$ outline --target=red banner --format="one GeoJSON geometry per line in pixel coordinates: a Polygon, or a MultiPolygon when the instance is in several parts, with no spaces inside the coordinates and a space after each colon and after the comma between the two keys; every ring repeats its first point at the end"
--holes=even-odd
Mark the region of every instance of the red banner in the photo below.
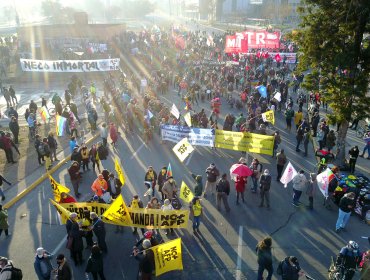
{"type": "Polygon", "coordinates": [[[244,37],[233,35],[235,36],[226,36],[225,47],[225,53],[244,53],[248,51],[248,48],[247,41],[242,38],[244,37]]]}
{"type": "Polygon", "coordinates": [[[280,31],[271,32],[263,31],[245,30],[247,31],[245,31],[241,33],[237,33],[236,35],[242,35],[244,39],[248,42],[247,43],[249,49],[256,49],[265,48],[276,49],[280,48],[280,35],[281,37],[280,31]]]}

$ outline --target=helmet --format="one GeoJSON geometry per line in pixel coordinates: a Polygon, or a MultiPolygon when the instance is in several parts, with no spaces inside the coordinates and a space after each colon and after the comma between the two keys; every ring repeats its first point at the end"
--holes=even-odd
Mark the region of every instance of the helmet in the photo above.
{"type": "Polygon", "coordinates": [[[144,234],[144,237],[147,239],[151,239],[151,238],[153,234],[154,233],[150,230],[148,232],[147,230],[144,234]]]}
{"type": "Polygon", "coordinates": [[[146,249],[150,248],[151,247],[151,243],[150,240],[146,239],[145,239],[142,244],[143,248],[146,249]]]}
{"type": "Polygon", "coordinates": [[[354,241],[352,241],[352,240],[348,242],[348,247],[353,250],[356,251],[359,249],[359,245],[354,241]]]}

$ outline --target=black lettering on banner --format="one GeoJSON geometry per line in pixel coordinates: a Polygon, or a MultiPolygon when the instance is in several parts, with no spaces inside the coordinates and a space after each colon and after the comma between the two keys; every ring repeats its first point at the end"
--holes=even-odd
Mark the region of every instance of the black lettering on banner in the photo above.
{"type": "Polygon", "coordinates": [[[178,257],[177,247],[175,246],[169,249],[170,250],[165,250],[162,252],[162,256],[164,261],[169,262],[172,260],[176,260],[178,257]]]}
{"type": "Polygon", "coordinates": [[[31,62],[29,61],[23,61],[23,67],[26,69],[32,69],[31,62]]]}
{"type": "Polygon", "coordinates": [[[183,190],[183,196],[186,198],[190,195],[190,191],[186,186],[183,190]]]}
{"type": "Polygon", "coordinates": [[[182,144],[178,149],[178,151],[181,155],[185,153],[187,151],[187,147],[186,144],[182,144]]]}

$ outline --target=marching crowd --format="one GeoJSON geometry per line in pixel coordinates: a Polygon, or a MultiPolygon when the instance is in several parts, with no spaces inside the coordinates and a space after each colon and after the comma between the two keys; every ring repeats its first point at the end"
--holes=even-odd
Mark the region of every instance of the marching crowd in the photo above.
{"type": "MultiPolygon", "coordinates": [[[[168,124],[188,126],[182,119],[171,116],[170,110],[161,100],[160,96],[169,95],[172,89],[180,96],[185,105],[185,111],[190,112],[193,126],[273,135],[275,140],[273,155],[276,159],[277,181],[280,181],[284,168],[288,161],[283,149],[279,148],[282,140],[278,131],[273,131],[271,126],[261,115],[270,109],[285,118],[287,132],[296,134],[296,152],[300,154],[303,143],[303,156],[308,156],[308,145],[312,137],[317,137],[320,149],[330,153],[336,145],[335,130],[330,130],[327,120],[319,115],[321,102],[319,93],[312,93],[307,101],[300,89],[304,76],[295,74],[285,60],[275,63],[268,53],[244,56],[237,54],[223,54],[222,36],[214,35],[211,45],[205,34],[199,31],[186,33],[186,46],[173,52],[172,40],[175,30],[159,35],[144,31],[139,33],[125,32],[114,39],[122,54],[130,53],[132,49],[140,48],[140,53],[132,56],[146,66],[147,77],[138,69],[139,76],[130,70],[115,76],[110,74],[105,77],[103,84],[104,95],[99,98],[95,84],[85,85],[74,75],[71,80],[63,98],[55,94],[52,99],[57,114],[65,118],[64,132],[70,139],[71,162],[68,171],[75,196],[62,192],[60,203],[74,203],[80,199],[79,187],[84,173],[92,169],[98,175],[91,185],[91,202],[109,203],[121,193],[122,183],[111,171],[102,168],[100,162],[107,159],[109,154],[108,137],[114,147],[119,138],[119,131],[141,133],[146,141],[152,141],[154,131],[160,132],[161,125],[168,124]],[[81,121],[77,107],[73,100],[79,93],[82,97],[87,113],[87,118],[91,132],[98,132],[100,136],[99,142],[88,147],[84,141],[79,141],[81,121]],[[236,114],[229,113],[221,120],[221,106],[224,101],[236,114]],[[213,109],[211,115],[207,116],[203,107],[208,105],[213,109]],[[303,107],[306,102],[310,102],[310,111],[305,114],[303,107]],[[104,113],[104,122],[99,124],[98,112],[104,113]]],[[[83,264],[84,239],[91,253],[84,269],[87,274],[91,273],[93,279],[105,279],[103,257],[109,252],[105,241],[106,232],[104,223],[95,212],[85,211],[83,220],[77,220],[77,214],[72,212],[66,225],[68,237],[67,247],[76,266],[83,264]]],[[[226,172],[218,169],[213,162],[205,169],[206,179],[203,189],[203,175],[191,174],[194,179],[194,198],[189,206],[193,221],[192,227],[194,234],[200,234],[200,226],[203,209],[201,198],[215,200],[217,209],[225,208],[226,212],[230,212],[229,199],[231,183],[226,172]]],[[[128,206],[134,208],[150,208],[166,210],[180,209],[181,203],[177,195],[179,187],[166,166],[157,172],[150,165],[144,175],[145,195],[150,197],[146,206],[135,193],[128,206]]],[[[236,204],[245,203],[245,193],[249,176],[251,183],[251,192],[260,194],[260,206],[270,208],[270,188],[273,180],[270,173],[255,157],[250,164],[242,156],[237,163],[252,171],[249,175],[236,175],[232,178],[237,195],[235,199],[236,204]]],[[[39,165],[44,165],[49,171],[57,158],[58,141],[52,131],[45,138],[37,132],[37,122],[38,107],[32,100],[25,116],[36,151],[39,165]]],[[[17,106],[14,89],[11,85],[8,89],[2,86],[2,93],[6,100],[10,119],[9,128],[12,134],[1,132],[0,143],[9,163],[15,163],[12,150],[17,148],[19,131],[17,106]]],[[[363,280],[369,278],[370,252],[361,253],[357,242],[350,241],[338,254],[336,266],[345,269],[346,279],[352,279],[355,268],[361,264],[363,280]]],[[[51,254],[41,247],[36,250],[34,266],[38,279],[49,279],[54,272],[61,279],[72,279],[72,268],[65,256],[61,253],[56,258],[58,268],[54,271],[51,254]]],[[[148,249],[157,243],[158,230],[148,231],[142,230],[142,242],[134,248],[133,254],[139,262],[139,279],[150,279],[155,268],[153,256],[148,249]]],[[[301,169],[293,179],[293,192],[292,203],[296,208],[301,206],[301,195],[305,192],[309,200],[308,208],[312,210],[317,173],[311,173],[307,176],[301,169]]],[[[257,244],[258,280],[262,279],[264,269],[268,271],[267,279],[271,279],[273,273],[271,247],[273,241],[271,237],[266,237],[257,244]]],[[[286,280],[294,280],[304,274],[296,257],[288,256],[279,263],[276,273],[286,280]]],[[[354,204],[355,194],[349,192],[340,200],[336,232],[344,231],[354,204]]],[[[8,279],[13,272],[11,263],[3,256],[0,260],[0,280],[8,279]]],[[[0,208],[0,236],[3,230],[8,237],[7,210],[0,208]]],[[[355,165],[359,152],[357,147],[351,152],[351,172],[355,173],[355,165]]],[[[0,195],[6,200],[1,188],[3,182],[10,183],[0,175],[0,195]]],[[[42,99],[42,107],[47,107],[46,99],[42,99]]],[[[122,227],[117,226],[116,233],[123,231],[122,227]]],[[[164,234],[175,234],[172,228],[164,234]]],[[[133,233],[138,234],[135,227],[133,233]]]]}

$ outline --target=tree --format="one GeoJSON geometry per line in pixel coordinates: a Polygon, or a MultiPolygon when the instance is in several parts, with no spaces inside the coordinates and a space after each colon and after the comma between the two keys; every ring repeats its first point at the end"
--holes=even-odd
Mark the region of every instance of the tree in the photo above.
{"type": "Polygon", "coordinates": [[[292,35],[294,41],[298,44],[300,54],[299,58],[298,71],[310,71],[303,86],[310,90],[319,90],[322,97],[330,106],[329,121],[333,124],[339,124],[337,143],[337,164],[342,165],[345,160],[345,141],[350,121],[355,113],[360,116],[369,116],[370,110],[370,100],[368,93],[370,66],[370,45],[364,41],[364,34],[370,33],[370,9],[369,0],[346,0],[338,1],[316,0],[305,0],[299,10],[302,20],[299,31],[292,35]]]}
{"type": "Polygon", "coordinates": [[[43,15],[50,18],[51,22],[54,23],[58,24],[63,23],[69,23],[73,22],[73,16],[75,12],[75,9],[71,7],[65,7],[57,1],[53,0],[44,0],[41,6],[43,15]]]}

